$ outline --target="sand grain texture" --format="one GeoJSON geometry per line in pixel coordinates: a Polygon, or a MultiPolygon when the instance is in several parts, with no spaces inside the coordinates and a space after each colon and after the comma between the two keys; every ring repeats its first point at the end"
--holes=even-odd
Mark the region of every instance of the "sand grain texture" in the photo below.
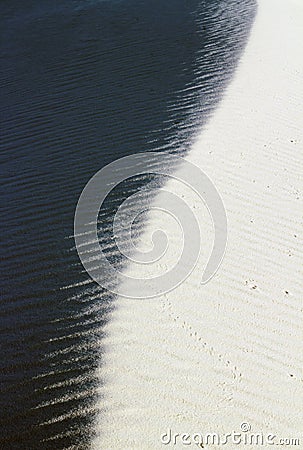
{"type": "MultiPolygon", "coordinates": [[[[240,429],[241,422],[248,422],[254,432],[272,433],[282,438],[302,438],[303,391],[302,380],[302,309],[303,177],[302,173],[303,153],[303,26],[303,6],[297,0],[260,0],[258,14],[246,49],[235,75],[219,107],[188,155],[188,159],[203,169],[216,185],[226,206],[229,226],[228,246],[224,262],[214,279],[205,286],[200,285],[201,274],[211,247],[211,224],[205,207],[196,202],[195,196],[172,180],[166,187],[185,197],[195,209],[206,238],[199,263],[189,278],[175,290],[157,299],[143,301],[118,299],[117,308],[107,328],[105,367],[100,368],[100,377],[105,383],[100,401],[100,413],[96,427],[99,435],[93,443],[93,448],[138,450],[164,448],[159,437],[169,428],[178,433],[210,432],[225,433],[240,429]]],[[[164,224],[166,219],[155,214],[146,227],[146,234],[164,224]]],[[[205,448],[258,448],[254,445],[222,445],[205,448]]],[[[143,275],[143,269],[130,267],[128,272],[143,275]]],[[[174,448],[184,448],[179,441],[174,448]]]]}

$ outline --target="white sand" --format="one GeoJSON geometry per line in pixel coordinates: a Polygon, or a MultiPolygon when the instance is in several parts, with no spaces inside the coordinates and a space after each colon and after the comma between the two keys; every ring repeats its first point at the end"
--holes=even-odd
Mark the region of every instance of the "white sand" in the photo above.
{"type": "MultiPolygon", "coordinates": [[[[161,444],[160,437],[169,427],[174,433],[215,432],[223,434],[239,430],[241,422],[249,422],[253,432],[274,433],[280,438],[301,438],[302,447],[303,399],[302,372],[303,353],[302,312],[303,287],[302,266],[303,222],[303,45],[303,3],[299,0],[260,0],[258,14],[245,53],[222,102],[187,158],[201,167],[217,186],[226,207],[229,226],[228,248],[223,264],[211,282],[204,286],[200,285],[201,274],[212,242],[206,242],[198,265],[186,282],[167,295],[149,301],[120,299],[107,329],[105,365],[100,368],[100,378],[106,382],[101,390],[100,413],[96,427],[98,437],[93,443],[93,448],[109,450],[128,449],[136,450],[172,448],[161,444]]],[[[212,236],[210,219],[204,206],[172,180],[167,187],[185,196],[194,207],[206,236],[212,236]]],[[[255,445],[222,445],[205,448],[251,449],[262,448],[255,445]]],[[[147,228],[156,229],[166,218],[154,218],[147,228]]],[[[144,275],[142,269],[133,267],[128,270],[144,275]]],[[[185,448],[179,439],[175,448],[185,448]]]]}

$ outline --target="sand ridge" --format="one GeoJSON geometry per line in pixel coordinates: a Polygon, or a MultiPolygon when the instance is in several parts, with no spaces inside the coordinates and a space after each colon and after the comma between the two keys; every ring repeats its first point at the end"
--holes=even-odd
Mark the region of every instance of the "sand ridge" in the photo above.
{"type": "MultiPolygon", "coordinates": [[[[303,446],[302,426],[303,402],[302,367],[302,300],[303,296],[302,273],[303,140],[302,39],[303,7],[298,0],[260,0],[258,14],[246,49],[236,73],[219,107],[197,140],[187,158],[200,167],[213,180],[223,199],[227,211],[229,231],[227,252],[220,270],[211,282],[204,286],[200,284],[201,274],[211,248],[211,223],[207,211],[188,190],[169,180],[166,187],[184,197],[195,209],[206,238],[198,265],[187,280],[175,290],[159,298],[144,301],[119,299],[111,320],[107,327],[106,354],[98,374],[104,385],[100,390],[100,413],[96,422],[97,437],[92,444],[92,448],[135,450],[173,448],[172,444],[166,446],[161,443],[161,435],[170,429],[175,433],[227,433],[241,430],[241,423],[248,423],[252,432],[276,434],[278,438],[300,438],[303,446]]],[[[146,236],[151,230],[165,225],[165,219],[154,212],[146,228],[146,236]]],[[[257,445],[225,445],[221,444],[204,448],[255,449],[257,445]]],[[[142,274],[142,268],[130,267],[128,272],[142,274]]],[[[171,228],[172,245],[179,244],[171,228]]],[[[186,448],[179,439],[174,448],[186,448]]]]}

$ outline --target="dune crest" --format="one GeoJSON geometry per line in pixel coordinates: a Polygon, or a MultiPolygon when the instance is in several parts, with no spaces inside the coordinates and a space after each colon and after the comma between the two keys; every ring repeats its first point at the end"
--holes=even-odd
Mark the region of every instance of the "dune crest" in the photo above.
{"type": "MultiPolygon", "coordinates": [[[[196,202],[195,197],[172,181],[167,182],[166,188],[183,195],[194,208],[204,231],[205,246],[198,264],[188,279],[176,289],[160,298],[143,301],[119,299],[111,320],[107,327],[106,354],[99,372],[104,385],[100,393],[100,412],[96,425],[97,436],[92,448],[139,450],[165,448],[161,440],[162,433],[217,433],[222,435],[241,430],[241,424],[248,424],[251,432],[275,435],[280,438],[303,438],[301,431],[303,407],[302,364],[303,360],[302,305],[303,292],[302,277],[302,222],[303,188],[302,168],[303,158],[303,92],[302,88],[303,60],[301,50],[303,35],[303,8],[298,0],[259,0],[259,10],[247,47],[231,83],[217,111],[206,126],[187,157],[212,179],[223,199],[228,217],[228,247],[222,266],[211,282],[205,285],[200,284],[203,268],[211,247],[212,230],[206,207],[196,202]]],[[[166,220],[154,213],[147,225],[146,234],[166,220]]],[[[224,445],[220,443],[210,448],[255,449],[257,445],[224,445]]],[[[143,275],[143,268],[129,267],[129,271],[143,275]]],[[[175,448],[184,448],[178,436],[175,448]]]]}

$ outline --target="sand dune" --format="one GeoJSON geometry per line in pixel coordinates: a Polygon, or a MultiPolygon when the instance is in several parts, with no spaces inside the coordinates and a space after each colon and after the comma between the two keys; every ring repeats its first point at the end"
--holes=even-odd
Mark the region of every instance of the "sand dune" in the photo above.
{"type": "MultiPolygon", "coordinates": [[[[184,197],[193,208],[202,226],[205,243],[199,262],[189,278],[175,290],[159,298],[144,301],[119,299],[111,321],[107,326],[106,355],[100,370],[100,379],[106,386],[100,390],[100,412],[96,425],[97,437],[93,443],[95,449],[165,449],[160,436],[169,429],[174,433],[227,433],[240,430],[243,422],[250,424],[251,432],[275,435],[279,438],[300,438],[303,446],[302,426],[303,400],[302,369],[303,356],[302,309],[303,287],[302,281],[303,131],[302,49],[303,31],[303,6],[297,0],[260,0],[258,14],[245,52],[236,73],[218,109],[197,140],[187,158],[200,167],[211,178],[221,194],[227,212],[229,228],[228,247],[222,266],[210,283],[202,287],[200,280],[211,246],[212,233],[211,222],[206,209],[189,190],[179,186],[176,181],[168,181],[166,188],[184,197]]],[[[149,221],[143,239],[154,229],[165,225],[165,218],[154,212],[149,221]]],[[[247,445],[238,444],[205,445],[205,448],[262,448],[255,444],[247,445]]],[[[170,225],[173,246],[178,246],[178,235],[170,225]]],[[[144,275],[141,267],[129,267],[129,273],[144,275]]],[[[179,436],[175,448],[184,448],[179,436]]],[[[166,257],[173,258],[174,250],[166,257]]],[[[268,443],[263,448],[273,448],[268,443]]]]}

